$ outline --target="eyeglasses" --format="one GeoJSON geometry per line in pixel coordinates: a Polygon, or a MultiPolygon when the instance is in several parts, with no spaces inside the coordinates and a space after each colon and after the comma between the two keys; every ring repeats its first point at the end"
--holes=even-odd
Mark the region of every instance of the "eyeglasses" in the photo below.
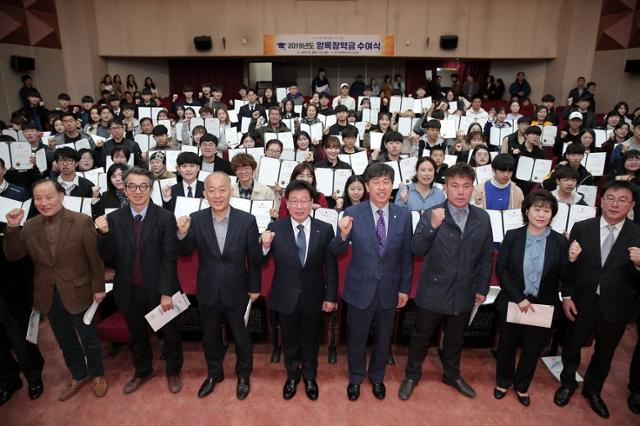
{"type": "Polygon", "coordinates": [[[292,205],[295,206],[303,206],[309,204],[313,200],[309,199],[305,199],[301,200],[291,199],[292,200],[287,200],[287,203],[292,205]]]}
{"type": "Polygon", "coordinates": [[[214,147],[217,145],[213,142],[202,142],[201,141],[200,146],[204,148],[207,147],[214,147]]]}
{"type": "Polygon", "coordinates": [[[57,161],[58,164],[71,164],[75,163],[75,161],[74,159],[64,158],[59,158],[57,161]]]}
{"type": "Polygon", "coordinates": [[[267,153],[277,155],[277,154],[281,154],[282,151],[278,150],[270,149],[266,151],[267,153]]]}
{"type": "Polygon", "coordinates": [[[617,203],[623,205],[623,204],[627,204],[630,200],[629,198],[625,197],[616,198],[615,196],[609,195],[610,196],[605,196],[603,199],[605,203],[612,205],[617,203]]]}
{"type": "Polygon", "coordinates": [[[135,192],[138,190],[141,192],[147,192],[151,187],[151,185],[142,183],[144,184],[137,185],[133,184],[128,184],[124,187],[130,192],[135,192]]]}

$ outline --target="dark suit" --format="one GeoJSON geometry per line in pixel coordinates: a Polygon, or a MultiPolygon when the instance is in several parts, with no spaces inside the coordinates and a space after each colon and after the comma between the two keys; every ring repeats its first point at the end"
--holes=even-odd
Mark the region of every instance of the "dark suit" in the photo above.
{"type": "Polygon", "coordinates": [[[508,231],[502,243],[497,265],[497,272],[502,290],[495,303],[499,316],[501,327],[497,351],[496,384],[502,388],[509,388],[512,384],[519,393],[526,393],[532,380],[540,353],[551,334],[551,329],[510,323],[505,322],[509,302],[520,303],[526,298],[532,303],[555,306],[554,317],[562,312],[558,295],[560,283],[568,278],[568,242],[566,237],[552,230],[545,241],[544,264],[537,295],[524,295],[525,286],[523,268],[527,234],[527,225],[518,229],[508,231]],[[517,369],[515,362],[516,352],[519,345],[523,346],[517,369]]]}
{"type": "MultiPolygon", "coordinates": [[[[184,189],[183,183],[181,181],[171,186],[171,198],[168,202],[163,200],[163,207],[173,212],[175,209],[176,200],[178,196],[184,197],[188,194],[185,194],[184,189]]],[[[204,188],[204,182],[196,180],[195,185],[195,191],[193,195],[194,198],[203,198],[204,188]]]]}
{"type": "Polygon", "coordinates": [[[336,257],[328,247],[334,236],[333,228],[329,225],[311,217],[310,234],[305,236],[308,240],[308,248],[304,265],[300,261],[291,218],[285,218],[269,224],[268,229],[276,234],[267,256],[260,250],[262,264],[266,263],[268,256],[273,255],[275,262],[275,270],[269,299],[272,309],[279,312],[284,344],[285,365],[289,379],[299,378],[301,364],[303,377],[307,380],[316,379],[317,361],[323,320],[322,305],[324,301],[337,302],[338,268],[336,257]]]}
{"type": "Polygon", "coordinates": [[[259,247],[259,235],[255,217],[230,206],[224,247],[221,249],[218,244],[213,221],[213,213],[211,209],[205,209],[191,214],[191,223],[187,235],[178,242],[181,255],[190,255],[194,249],[198,249],[199,259],[197,293],[203,328],[203,343],[209,378],[223,378],[222,364],[224,352],[220,323],[222,316],[231,329],[236,345],[236,372],[239,377],[248,377],[252,370],[252,343],[243,318],[249,298],[248,293],[260,293],[261,272],[258,265],[259,247]]]}
{"type": "Polygon", "coordinates": [[[93,194],[92,188],[96,185],[91,181],[81,176],[78,176],[78,185],[67,195],[77,197],[92,198],[93,194]]]}
{"type": "MultiPolygon", "coordinates": [[[[104,261],[113,265],[116,272],[113,291],[116,304],[123,314],[130,332],[129,344],[132,350],[136,377],[145,377],[151,373],[153,357],[148,335],[148,325],[144,316],[159,304],[161,296],[171,296],[179,290],[176,267],[177,257],[177,230],[175,218],[170,212],[149,202],[142,226],[139,243],[137,244],[134,228],[134,217],[130,206],[122,207],[108,215],[109,233],[99,234],[98,245],[99,252],[104,261]],[[143,279],[143,283],[134,283],[134,263],[137,254],[143,279]]],[[[183,358],[180,342],[180,321],[174,319],[162,328],[165,343],[166,369],[167,375],[176,375],[181,370],[183,358]]]]}
{"type": "Polygon", "coordinates": [[[412,258],[410,251],[410,244],[412,233],[411,215],[408,210],[393,204],[389,204],[389,217],[385,222],[387,233],[382,257],[378,254],[376,232],[377,214],[374,219],[371,202],[364,202],[346,209],[345,216],[353,216],[353,226],[349,237],[343,241],[340,233],[332,240],[331,249],[337,255],[343,254],[352,242],[352,256],[346,276],[342,298],[348,303],[348,345],[349,379],[351,384],[360,384],[364,379],[366,368],[366,344],[371,323],[375,323],[375,333],[374,346],[369,364],[368,377],[373,384],[383,383],[385,366],[388,359],[395,312],[399,292],[408,294],[411,286],[412,258]]]}
{"type": "MultiPolygon", "coordinates": [[[[231,167],[231,163],[227,160],[223,158],[216,155],[213,162],[214,172],[221,171],[225,173],[230,176],[234,176],[234,172],[231,167]]],[[[200,157],[201,164],[205,161],[202,155],[200,157]]]]}
{"type": "MultiPolygon", "coordinates": [[[[238,112],[238,116],[241,117],[253,118],[252,115],[249,104],[245,104],[240,108],[238,112]]],[[[260,116],[261,116],[266,119],[267,117],[266,113],[266,109],[261,105],[257,103],[254,106],[254,112],[256,111],[260,111],[260,116]]]]}
{"type": "Polygon", "coordinates": [[[569,322],[568,339],[563,348],[562,358],[564,367],[561,376],[562,384],[572,390],[576,389],[575,373],[580,363],[580,351],[583,344],[589,337],[595,334],[595,349],[584,378],[584,390],[591,395],[599,395],[610,368],[611,360],[628,322],[633,321],[637,312],[637,302],[640,291],[640,272],[629,259],[628,247],[640,247],[640,226],[626,219],[603,266],[601,264],[600,216],[574,224],[569,240],[578,242],[583,249],[576,261],[572,263],[572,280],[567,282],[562,290],[562,297],[572,297],[578,313],[574,322],[569,322]],[[600,295],[595,294],[599,284],[600,295]]]}

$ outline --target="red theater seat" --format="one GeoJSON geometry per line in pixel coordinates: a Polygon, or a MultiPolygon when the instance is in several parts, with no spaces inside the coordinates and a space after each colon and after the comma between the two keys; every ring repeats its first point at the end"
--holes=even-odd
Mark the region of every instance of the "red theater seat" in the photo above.
{"type": "Polygon", "coordinates": [[[98,322],[96,327],[98,336],[101,341],[107,341],[117,343],[127,343],[129,339],[129,332],[124,317],[120,311],[117,311],[106,318],[98,322]]]}

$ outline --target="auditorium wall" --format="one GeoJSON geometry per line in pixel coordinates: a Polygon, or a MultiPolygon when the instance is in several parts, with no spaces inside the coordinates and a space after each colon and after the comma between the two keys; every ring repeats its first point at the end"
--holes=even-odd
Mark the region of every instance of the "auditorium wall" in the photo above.
{"type": "Polygon", "coordinates": [[[592,79],[598,83],[596,95],[598,111],[606,112],[612,108],[618,100],[623,100],[629,103],[631,109],[640,106],[640,74],[624,73],[625,61],[633,59],[640,60],[640,48],[634,48],[632,49],[610,50],[596,51],[594,61],[592,79]]]}

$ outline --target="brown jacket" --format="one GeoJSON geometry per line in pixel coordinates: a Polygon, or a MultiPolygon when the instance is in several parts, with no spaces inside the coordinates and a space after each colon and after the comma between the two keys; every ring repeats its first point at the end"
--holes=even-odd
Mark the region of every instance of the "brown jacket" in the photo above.
{"type": "Polygon", "coordinates": [[[94,224],[89,216],[64,209],[60,225],[55,256],[51,255],[46,236],[44,217],[38,216],[28,220],[22,228],[7,228],[3,243],[4,252],[8,260],[15,261],[29,255],[34,263],[34,308],[43,314],[47,314],[51,307],[54,285],[56,286],[64,306],[72,314],[80,314],[92,304],[94,293],[105,291],[104,280],[104,265],[97,251],[97,236],[94,224]]]}

